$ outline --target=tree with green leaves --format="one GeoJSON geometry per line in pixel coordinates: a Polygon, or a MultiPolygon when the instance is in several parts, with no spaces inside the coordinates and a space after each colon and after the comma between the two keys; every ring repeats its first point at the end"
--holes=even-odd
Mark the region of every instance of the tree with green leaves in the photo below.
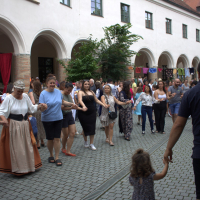
{"type": "Polygon", "coordinates": [[[69,81],[71,81],[73,82],[85,79],[96,78],[100,77],[100,75],[97,71],[101,66],[100,64],[99,66],[100,60],[100,59],[97,54],[97,50],[98,50],[100,44],[96,41],[98,40],[92,40],[92,36],[90,34],[90,36],[86,42],[82,42],[82,44],[79,48],[79,51],[76,52],[74,48],[74,55],[75,59],[70,60],[66,66],[62,60],[58,60],[61,65],[65,68],[68,82],[69,81]]]}
{"type": "Polygon", "coordinates": [[[102,78],[104,79],[111,78],[114,80],[126,80],[129,76],[129,72],[127,66],[130,66],[131,64],[130,58],[134,55],[138,55],[136,54],[138,53],[130,49],[131,45],[136,42],[140,39],[144,39],[141,36],[134,34],[131,33],[129,29],[133,26],[129,23],[122,26],[118,24],[103,28],[105,35],[105,37],[100,41],[99,54],[99,58],[101,59],[102,71],[102,78]]]}

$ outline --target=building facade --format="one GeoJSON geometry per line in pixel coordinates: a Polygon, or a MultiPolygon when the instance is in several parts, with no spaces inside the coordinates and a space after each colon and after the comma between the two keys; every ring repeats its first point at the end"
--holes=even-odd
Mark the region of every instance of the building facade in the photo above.
{"type": "MultiPolygon", "coordinates": [[[[66,76],[63,67],[59,65],[57,59],[62,59],[67,63],[73,56],[72,51],[80,46],[82,41],[86,41],[90,34],[95,38],[100,39],[104,37],[104,33],[102,27],[113,25],[118,23],[122,25],[128,22],[132,24],[131,32],[142,36],[144,38],[130,47],[135,51],[139,52],[140,56],[136,56],[131,58],[132,63],[136,66],[154,68],[170,69],[175,68],[196,68],[200,60],[200,15],[197,11],[184,8],[184,6],[177,5],[168,0],[89,0],[85,1],[79,0],[17,0],[9,0],[1,0],[0,13],[0,53],[13,53],[11,73],[11,81],[18,79],[23,79],[28,88],[30,77],[35,77],[39,76],[41,80],[45,79],[45,75],[51,72],[55,73],[59,81],[64,80],[66,76]]],[[[148,78],[163,78],[163,71],[149,74],[148,78]]],[[[136,74],[134,70],[129,70],[132,76],[144,76],[144,73],[136,74]]],[[[194,75],[187,78],[194,78],[197,74],[194,75]]]]}

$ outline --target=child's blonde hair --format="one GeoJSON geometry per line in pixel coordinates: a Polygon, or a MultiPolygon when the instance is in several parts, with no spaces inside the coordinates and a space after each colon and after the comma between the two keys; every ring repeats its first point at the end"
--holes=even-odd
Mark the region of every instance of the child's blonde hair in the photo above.
{"type": "Polygon", "coordinates": [[[130,172],[131,172],[130,176],[135,178],[140,177],[148,177],[154,170],[152,166],[149,153],[145,151],[142,149],[138,149],[134,154],[132,157],[132,163],[130,172]]]}

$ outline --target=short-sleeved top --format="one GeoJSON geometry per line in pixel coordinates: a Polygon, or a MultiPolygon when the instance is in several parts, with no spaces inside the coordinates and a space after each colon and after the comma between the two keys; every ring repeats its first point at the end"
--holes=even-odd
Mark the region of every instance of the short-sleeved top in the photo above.
{"type": "Polygon", "coordinates": [[[92,90],[95,94],[96,92],[96,87],[93,83],[93,86],[90,86],[90,90],[92,90]]]}
{"type": "Polygon", "coordinates": [[[41,92],[39,100],[39,103],[43,103],[47,104],[48,109],[44,111],[41,116],[41,120],[45,122],[51,121],[55,121],[62,120],[63,118],[62,110],[61,109],[62,101],[63,97],[61,91],[55,88],[53,92],[49,92],[45,90],[41,92]]]}
{"type": "Polygon", "coordinates": [[[189,84],[188,86],[188,83],[186,87],[185,84],[182,85],[183,89],[183,93],[184,93],[190,89],[189,84]]]}
{"type": "Polygon", "coordinates": [[[153,176],[154,178],[155,172],[152,172],[148,177],[144,178],[142,178],[142,184],[140,184],[140,178],[135,178],[130,176],[129,179],[130,184],[134,187],[134,190],[132,198],[134,200],[155,200],[154,183],[153,176]]]}
{"type": "Polygon", "coordinates": [[[181,101],[181,96],[183,93],[182,88],[181,87],[175,88],[174,86],[170,86],[168,89],[169,92],[171,92],[171,94],[176,93],[176,95],[172,98],[170,99],[169,103],[171,104],[180,103],[181,101]]]}
{"type": "MultiPolygon", "coordinates": [[[[61,94],[63,95],[63,100],[69,102],[73,103],[72,98],[70,94],[68,95],[61,94]]],[[[65,115],[70,112],[73,112],[70,110],[62,110],[63,115],[65,115]]]]}
{"type": "Polygon", "coordinates": [[[193,145],[194,143],[193,152],[192,158],[196,158],[200,159],[200,82],[198,82],[198,84],[194,87],[186,92],[183,97],[179,111],[178,116],[182,117],[187,118],[191,115],[192,119],[193,131],[194,138],[193,145]]]}
{"type": "Polygon", "coordinates": [[[29,89],[28,93],[33,92],[33,89],[29,89]]]}
{"type": "Polygon", "coordinates": [[[133,89],[137,87],[137,86],[135,82],[132,84],[132,89],[135,90],[133,89]]]}

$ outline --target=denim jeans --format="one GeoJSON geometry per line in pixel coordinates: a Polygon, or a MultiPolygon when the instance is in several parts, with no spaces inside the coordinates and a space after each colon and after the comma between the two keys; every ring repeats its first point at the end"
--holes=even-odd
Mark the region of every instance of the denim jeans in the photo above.
{"type": "Polygon", "coordinates": [[[172,104],[169,104],[169,107],[171,111],[172,116],[174,114],[178,114],[180,106],[180,103],[176,103],[172,104]]]}
{"type": "Polygon", "coordinates": [[[142,131],[145,131],[146,115],[147,113],[149,120],[151,128],[151,132],[154,128],[153,126],[152,113],[152,107],[148,106],[145,106],[143,104],[141,109],[142,115],[142,131]]]}

